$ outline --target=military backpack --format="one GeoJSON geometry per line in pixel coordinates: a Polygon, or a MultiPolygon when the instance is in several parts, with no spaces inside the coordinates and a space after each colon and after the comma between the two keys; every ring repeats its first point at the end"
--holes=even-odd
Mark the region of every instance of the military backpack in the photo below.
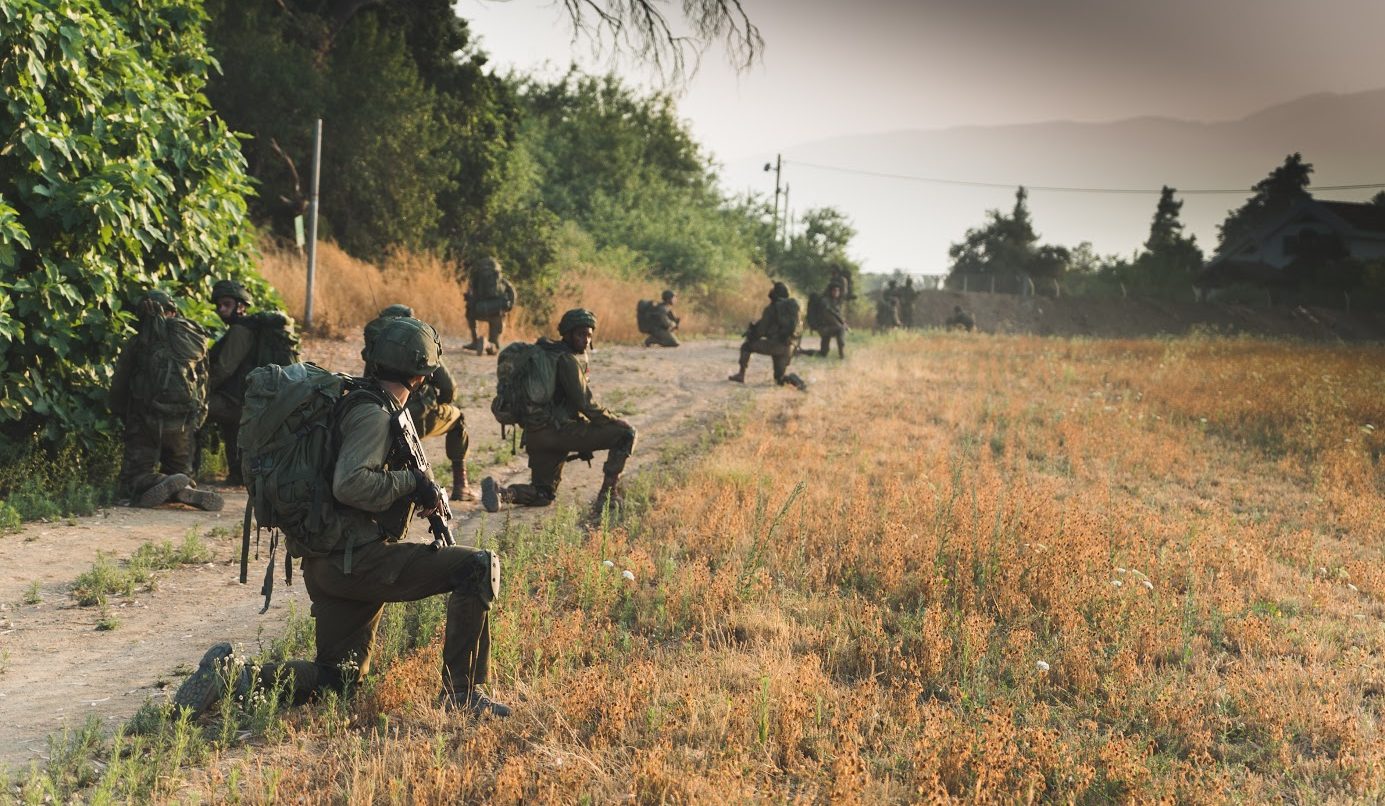
{"type": "Polygon", "coordinates": [[[800,308],[798,302],[790,297],[785,297],[773,301],[768,317],[771,321],[766,323],[768,327],[766,337],[773,341],[784,343],[791,343],[798,337],[800,328],[800,308]]]}
{"type": "Polygon", "coordinates": [[[137,362],[131,381],[130,395],[141,413],[169,420],[185,418],[195,426],[200,425],[206,414],[208,334],[198,324],[181,317],[158,317],[149,318],[136,338],[137,362]]]}
{"type": "Polygon", "coordinates": [[[273,364],[281,366],[288,366],[299,362],[300,341],[295,331],[292,319],[280,312],[264,311],[241,317],[238,322],[250,328],[255,333],[255,346],[251,356],[254,367],[261,367],[273,364]]]}
{"type": "Polygon", "coordinates": [[[534,343],[518,342],[509,344],[499,353],[497,363],[497,392],[491,404],[492,413],[502,427],[517,425],[527,427],[551,418],[553,399],[555,394],[558,357],[556,347],[562,346],[543,338],[534,343]]]}
{"type": "Polygon", "coordinates": [[[516,301],[516,292],[513,285],[505,278],[499,277],[489,285],[493,290],[489,296],[479,296],[479,292],[473,291],[470,302],[473,317],[486,318],[507,313],[513,309],[516,301]]]}
{"type": "Polygon", "coordinates": [[[332,487],[337,445],[336,423],[348,398],[362,399],[352,392],[383,406],[384,398],[366,386],[364,380],[330,372],[310,363],[296,363],[288,366],[268,365],[249,372],[239,435],[243,476],[248,494],[242,537],[241,581],[246,582],[251,514],[259,529],[271,529],[270,567],[266,575],[266,608],[272,583],[274,557],[278,536],[282,532],[290,558],[323,557],[338,548],[343,529],[332,487]]]}
{"type": "Polygon", "coordinates": [[[807,326],[814,330],[822,330],[831,328],[836,324],[828,307],[826,298],[820,293],[814,292],[809,295],[805,318],[807,326]]]}
{"type": "Polygon", "coordinates": [[[639,300],[637,304],[637,327],[639,332],[646,335],[654,333],[658,328],[659,321],[658,310],[658,304],[652,300],[639,300]]]}

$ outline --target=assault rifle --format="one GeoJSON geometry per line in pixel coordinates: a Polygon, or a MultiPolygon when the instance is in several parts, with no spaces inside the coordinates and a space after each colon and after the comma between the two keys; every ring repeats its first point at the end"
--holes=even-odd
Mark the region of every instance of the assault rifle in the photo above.
{"type": "Polygon", "coordinates": [[[392,418],[392,431],[397,443],[409,459],[410,465],[421,482],[432,485],[434,498],[438,502],[433,513],[428,516],[430,533],[435,537],[430,546],[434,551],[456,544],[448,523],[452,517],[447,491],[435,483],[432,477],[430,464],[414,426],[413,419],[406,408],[392,418]]]}

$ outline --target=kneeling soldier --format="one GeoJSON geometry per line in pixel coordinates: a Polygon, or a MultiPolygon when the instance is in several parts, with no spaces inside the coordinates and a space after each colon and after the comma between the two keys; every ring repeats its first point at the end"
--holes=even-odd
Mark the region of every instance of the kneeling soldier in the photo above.
{"type": "Polygon", "coordinates": [[[496,512],[502,503],[530,506],[546,506],[554,500],[566,461],[575,456],[590,458],[595,451],[607,450],[603,483],[594,506],[596,513],[618,496],[618,482],[636,442],[636,429],[595,402],[588,384],[588,351],[593,342],[596,325],[595,314],[585,309],[571,309],[562,316],[558,328],[561,340],[540,339],[538,345],[549,359],[556,362],[553,399],[537,411],[527,413],[522,424],[531,477],[530,483],[501,486],[491,476],[482,481],[482,504],[487,511],[496,512]]]}
{"type": "Polygon", "coordinates": [[[341,518],[341,537],[330,554],[302,559],[302,576],[312,602],[317,652],[315,661],[295,660],[254,668],[236,658],[229,643],[214,645],[174,696],[174,703],[198,713],[208,710],[228,688],[243,696],[260,687],[284,683],[297,704],[327,690],[346,691],[361,682],[370,669],[375,632],[385,603],[416,600],[439,594],[448,594],[440,699],[444,706],[478,715],[509,716],[510,708],[485,696],[479,687],[487,681],[490,646],[488,615],[498,579],[490,552],[459,546],[436,547],[404,540],[412,517],[424,517],[443,507],[443,493],[432,480],[411,466],[409,452],[392,431],[392,419],[398,416],[409,398],[440,366],[441,347],[432,328],[416,319],[391,319],[377,334],[367,359],[374,374],[338,402],[332,420],[340,444],[333,467],[332,490],[341,518]]]}
{"type": "Polygon", "coordinates": [[[800,323],[799,304],[790,297],[787,286],[781,282],[775,282],[769,294],[770,303],[765,307],[759,320],[751,324],[745,335],[745,340],[740,349],[740,363],[738,372],[729,376],[729,380],[743,384],[752,353],[771,356],[774,381],[780,385],[790,384],[800,391],[806,391],[806,383],[795,374],[787,372],[793,355],[799,334],[800,323]]]}

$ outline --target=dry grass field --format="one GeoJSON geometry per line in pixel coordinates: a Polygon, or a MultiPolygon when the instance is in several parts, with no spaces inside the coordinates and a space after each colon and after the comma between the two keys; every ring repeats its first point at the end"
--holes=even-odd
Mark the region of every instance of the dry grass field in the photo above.
{"type": "Polygon", "coordinates": [[[517,709],[509,721],[464,721],[435,709],[437,640],[411,651],[397,635],[432,636],[439,608],[394,609],[383,628],[390,667],[354,700],[293,711],[250,743],[203,749],[193,767],[160,779],[152,791],[169,799],[378,803],[835,802],[1376,802],[1385,797],[1385,479],[1385,350],[1213,338],[1123,342],[932,334],[880,338],[819,378],[807,396],[771,391],[696,449],[666,455],[663,477],[643,480],[625,519],[609,528],[584,529],[562,512],[540,530],[505,530],[488,539],[506,558],[505,589],[493,615],[495,691],[517,709]]]}

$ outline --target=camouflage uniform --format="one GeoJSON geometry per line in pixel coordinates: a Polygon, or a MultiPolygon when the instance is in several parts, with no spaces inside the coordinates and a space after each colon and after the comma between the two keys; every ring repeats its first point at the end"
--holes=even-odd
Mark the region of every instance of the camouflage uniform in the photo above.
{"type": "Polygon", "coordinates": [[[655,314],[656,320],[651,332],[644,343],[646,347],[656,345],[666,347],[677,347],[681,345],[674,334],[680,323],[680,319],[673,312],[673,303],[676,296],[670,291],[665,291],[660,302],[655,307],[655,314]]]}
{"type": "Polygon", "coordinates": [[[787,372],[793,355],[798,334],[797,321],[797,304],[790,299],[787,287],[781,282],[776,282],[769,295],[771,301],[762,312],[761,318],[756,322],[752,323],[746,334],[746,339],[741,346],[739,371],[728,379],[743,383],[752,353],[771,356],[774,381],[779,385],[791,384],[803,392],[807,385],[795,374],[787,372]],[[792,302],[795,322],[792,328],[781,321],[780,306],[792,302]]]}
{"type": "Polygon", "coordinates": [[[896,281],[890,280],[887,284],[886,288],[881,291],[881,296],[876,311],[876,331],[897,328],[901,325],[899,310],[900,306],[896,281]]]}
{"type": "MultiPolygon", "coordinates": [[[[445,435],[445,453],[452,465],[453,479],[451,497],[456,500],[474,500],[474,493],[469,486],[465,461],[469,448],[469,436],[463,410],[454,404],[456,388],[455,383],[446,366],[440,363],[438,368],[409,399],[406,405],[420,438],[445,435]]],[[[412,309],[404,305],[391,305],[380,312],[379,316],[364,328],[362,359],[366,358],[374,335],[390,318],[413,317],[412,309]]],[[[365,372],[367,376],[373,375],[372,368],[367,360],[365,372]]]]}
{"type": "Polygon", "coordinates": [[[500,338],[503,333],[506,312],[482,313],[477,311],[478,303],[497,298],[493,296],[479,296],[484,293],[499,295],[503,282],[503,277],[499,261],[490,257],[480,259],[469,277],[467,290],[464,294],[465,312],[472,341],[465,349],[474,350],[479,355],[483,353],[493,354],[499,351],[500,338]],[[487,288],[481,288],[480,276],[488,272],[493,272],[495,277],[493,284],[487,281],[487,288]],[[478,323],[485,323],[488,328],[487,340],[482,340],[478,331],[478,323]]]}
{"type": "Polygon", "coordinates": [[[903,286],[897,289],[896,294],[899,311],[898,317],[901,325],[907,328],[911,328],[915,326],[913,309],[920,292],[914,288],[912,277],[907,277],[903,286]]]}
{"type": "Polygon", "coordinates": [[[175,500],[210,510],[221,510],[222,502],[217,494],[195,490],[193,471],[194,435],[206,416],[205,364],[200,368],[197,400],[190,402],[190,411],[161,413],[145,397],[154,381],[147,375],[152,371],[144,362],[145,335],[177,323],[190,329],[204,350],[205,335],[200,328],[177,315],[171,298],[159,291],[151,291],[139,304],[139,331],[123,348],[116,362],[108,398],[112,412],[123,417],[123,457],[118,479],[118,494],[129,497],[134,505],[149,507],[175,500]]]}
{"type": "Polygon", "coordinates": [[[946,328],[950,329],[955,328],[962,328],[969,332],[973,330],[975,326],[974,320],[971,314],[960,306],[955,306],[953,314],[946,319],[944,324],[946,328]]]}
{"type": "Polygon", "coordinates": [[[820,337],[820,345],[819,356],[828,357],[832,340],[836,340],[839,358],[844,358],[844,340],[847,327],[844,314],[841,307],[841,299],[842,286],[838,285],[833,282],[824,293],[823,299],[831,324],[818,330],[820,337]],[[836,295],[831,294],[834,289],[839,293],[836,295]]]}
{"type": "Polygon", "coordinates": [[[530,483],[502,487],[488,477],[482,484],[482,500],[487,510],[496,511],[501,501],[526,506],[546,506],[554,500],[566,461],[574,454],[589,456],[597,451],[606,450],[603,486],[597,500],[598,508],[613,494],[635,445],[638,434],[632,426],[595,402],[588,383],[588,364],[586,351],[576,352],[568,342],[569,334],[577,327],[595,328],[595,316],[582,308],[565,313],[559,328],[563,341],[540,340],[541,347],[556,354],[556,384],[549,416],[524,423],[523,444],[527,452],[531,478],[530,483]]]}
{"type": "Polygon", "coordinates": [[[226,298],[235,299],[241,306],[229,317],[222,317],[228,328],[212,347],[209,357],[209,381],[208,418],[218,429],[224,441],[229,468],[228,481],[234,484],[242,483],[238,447],[238,434],[244,399],[246,375],[255,367],[256,333],[242,321],[244,307],[250,305],[252,300],[241,285],[232,281],[220,281],[213,287],[213,303],[226,298]]]}

